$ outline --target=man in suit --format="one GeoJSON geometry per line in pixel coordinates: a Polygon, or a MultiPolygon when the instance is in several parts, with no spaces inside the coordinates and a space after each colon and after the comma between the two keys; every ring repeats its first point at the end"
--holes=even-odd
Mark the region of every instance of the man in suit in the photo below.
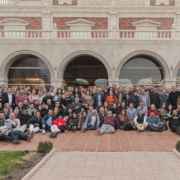
{"type": "Polygon", "coordinates": [[[101,88],[99,88],[98,87],[97,92],[94,96],[94,108],[96,108],[98,104],[98,102],[101,102],[103,106],[104,102],[104,100],[105,96],[104,93],[101,92],[101,88]]]}
{"type": "Polygon", "coordinates": [[[119,89],[119,93],[116,94],[117,99],[119,100],[119,104],[122,104],[120,103],[125,102],[126,104],[127,99],[126,95],[123,91],[123,87],[120,87],[119,89]]]}
{"type": "Polygon", "coordinates": [[[10,86],[7,91],[8,92],[4,92],[3,95],[3,103],[6,104],[4,103],[9,103],[11,108],[14,109],[15,105],[15,96],[16,95],[12,94],[12,89],[10,86]]]}

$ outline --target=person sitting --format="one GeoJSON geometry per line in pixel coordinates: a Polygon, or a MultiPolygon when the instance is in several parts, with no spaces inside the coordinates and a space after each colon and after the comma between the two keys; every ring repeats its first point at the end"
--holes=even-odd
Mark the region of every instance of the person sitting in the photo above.
{"type": "Polygon", "coordinates": [[[127,108],[127,113],[129,116],[132,122],[133,120],[134,122],[134,118],[136,117],[136,109],[134,107],[133,103],[130,103],[129,106],[128,110],[127,108]]]}
{"type": "Polygon", "coordinates": [[[21,127],[20,120],[15,118],[17,117],[16,116],[14,112],[13,112],[11,113],[10,113],[8,121],[11,122],[12,125],[15,125],[17,122],[17,126],[13,128],[13,131],[16,136],[17,134],[19,138],[25,140],[29,142],[32,140],[30,139],[34,139],[33,138],[34,133],[33,132],[30,134],[29,135],[25,134],[21,131],[21,127]]]}
{"type": "Polygon", "coordinates": [[[29,128],[30,133],[34,132],[35,133],[39,132],[42,128],[41,120],[42,122],[41,114],[38,110],[35,115],[36,116],[31,117],[28,121],[27,123],[27,127],[29,128]]]}
{"type": "Polygon", "coordinates": [[[73,133],[75,133],[78,127],[79,120],[78,116],[74,111],[72,115],[72,116],[69,117],[69,130],[73,131],[73,133]]]}
{"type": "Polygon", "coordinates": [[[62,132],[68,132],[69,130],[68,124],[69,126],[68,122],[67,124],[68,118],[66,115],[63,119],[57,118],[57,119],[53,121],[53,125],[51,126],[51,130],[52,132],[50,136],[49,134],[49,138],[56,138],[59,133],[62,132]]]}
{"type": "Polygon", "coordinates": [[[144,115],[145,115],[147,119],[148,115],[148,111],[146,106],[145,105],[144,101],[141,101],[139,104],[138,108],[137,106],[136,114],[138,117],[139,110],[142,110],[144,115]]]}
{"type": "MultiPolygon", "coordinates": [[[[20,119],[22,114],[17,106],[16,106],[13,112],[15,113],[15,117],[18,119],[20,119]]],[[[5,119],[9,119],[10,112],[9,114],[8,112],[5,116],[5,119]]]]}
{"type": "Polygon", "coordinates": [[[41,112],[41,117],[43,118],[48,112],[48,106],[43,102],[42,102],[39,108],[40,114],[41,112]]]}
{"type": "Polygon", "coordinates": [[[139,133],[140,132],[144,132],[146,127],[148,126],[148,122],[146,122],[147,119],[145,114],[143,114],[143,110],[141,109],[140,109],[137,116],[134,118],[134,123],[139,133]]]}
{"type": "Polygon", "coordinates": [[[148,122],[148,126],[150,131],[155,131],[162,132],[163,127],[161,123],[160,122],[159,117],[155,115],[155,111],[151,110],[150,115],[147,120],[148,122]]]}
{"type": "Polygon", "coordinates": [[[21,127],[21,131],[24,132],[27,130],[27,123],[32,116],[28,114],[27,110],[25,109],[23,109],[23,113],[20,118],[21,127]]]}
{"type": "Polygon", "coordinates": [[[158,110],[157,112],[155,104],[151,104],[150,107],[150,109],[148,111],[148,118],[150,116],[150,112],[151,110],[155,111],[155,115],[159,116],[158,115],[158,110]]]}
{"type": "Polygon", "coordinates": [[[110,109],[112,112],[113,116],[117,117],[116,116],[117,108],[117,104],[114,103],[112,108],[110,109]]]}
{"type": "Polygon", "coordinates": [[[9,103],[5,103],[4,106],[4,113],[6,114],[12,112],[12,110],[9,103]]]}
{"type": "Polygon", "coordinates": [[[82,128],[82,133],[86,131],[87,130],[94,130],[98,127],[100,123],[99,116],[97,115],[95,110],[91,110],[93,111],[91,113],[87,115],[86,119],[85,124],[82,128]]]}
{"type": "Polygon", "coordinates": [[[112,108],[114,103],[116,104],[120,103],[119,102],[115,95],[114,95],[113,91],[108,92],[110,93],[108,97],[107,95],[106,103],[107,102],[110,109],[112,108]]]}
{"type": "Polygon", "coordinates": [[[97,132],[98,136],[101,136],[103,134],[108,133],[106,134],[114,133],[116,128],[118,130],[119,130],[119,126],[118,123],[117,118],[113,116],[112,111],[108,111],[107,117],[106,115],[104,118],[104,120],[102,126],[98,128],[97,132]]]}
{"type": "Polygon", "coordinates": [[[0,141],[7,141],[5,140],[13,142],[15,144],[19,144],[22,142],[18,139],[18,135],[15,135],[13,131],[12,130],[13,126],[14,128],[17,127],[18,122],[16,120],[14,125],[12,125],[9,121],[4,119],[5,116],[4,111],[0,111],[0,141]]]}
{"type": "Polygon", "coordinates": [[[57,117],[62,119],[64,112],[64,111],[59,101],[56,101],[55,104],[55,108],[54,106],[53,111],[54,113],[57,117]]]}
{"type": "Polygon", "coordinates": [[[48,99],[47,102],[48,109],[53,109],[53,107],[52,100],[50,99],[48,99]]]}
{"type": "Polygon", "coordinates": [[[54,96],[52,96],[50,91],[48,91],[46,96],[44,96],[42,101],[46,104],[48,105],[48,100],[50,99],[52,103],[53,101],[54,96]]]}
{"type": "Polygon", "coordinates": [[[78,129],[81,129],[85,124],[86,119],[87,115],[87,113],[88,112],[84,111],[80,114],[78,126],[78,129]]]}
{"type": "Polygon", "coordinates": [[[99,126],[101,127],[103,123],[105,115],[106,116],[107,116],[107,112],[105,110],[103,106],[102,108],[101,106],[100,111],[98,114],[100,122],[100,125],[99,126]]]}
{"type": "Polygon", "coordinates": [[[99,113],[100,109],[102,106],[102,102],[99,101],[97,107],[96,106],[97,113],[99,113]]]}
{"type": "Polygon", "coordinates": [[[180,116],[179,118],[177,110],[173,110],[173,112],[172,117],[169,117],[167,121],[167,124],[168,130],[172,130],[170,131],[175,132],[180,135],[180,116]]]}
{"type": "Polygon", "coordinates": [[[89,113],[90,115],[93,110],[95,110],[97,114],[97,110],[95,109],[94,109],[92,105],[89,105],[88,115],[89,113]]]}
{"type": "Polygon", "coordinates": [[[118,117],[119,122],[118,120],[118,122],[120,129],[124,129],[126,131],[130,130],[134,130],[135,128],[134,124],[132,123],[134,122],[130,120],[132,119],[130,119],[128,114],[127,113],[126,109],[122,109],[122,110],[119,116],[118,117]]]}
{"type": "Polygon", "coordinates": [[[47,114],[43,117],[41,121],[42,125],[42,132],[44,135],[46,131],[51,131],[51,127],[53,123],[54,120],[57,119],[56,115],[53,114],[53,110],[51,109],[49,109],[48,114],[47,114]]]}
{"type": "Polygon", "coordinates": [[[75,112],[77,114],[79,114],[81,110],[82,105],[83,104],[79,102],[79,98],[77,97],[75,97],[75,103],[74,101],[71,105],[71,107],[74,113],[75,112]]]}
{"type": "Polygon", "coordinates": [[[38,102],[38,100],[34,100],[34,107],[38,112],[39,110],[39,106],[40,106],[38,102]]]}
{"type": "Polygon", "coordinates": [[[32,102],[30,103],[30,107],[31,108],[27,109],[28,114],[32,116],[36,116],[35,115],[37,111],[34,107],[34,103],[32,102]]]}
{"type": "Polygon", "coordinates": [[[17,105],[21,113],[22,113],[23,109],[23,103],[21,101],[17,103],[19,104],[17,105]]]}
{"type": "Polygon", "coordinates": [[[24,101],[23,99],[23,104],[22,109],[29,109],[31,107],[28,105],[28,101],[25,99],[24,101]]]}

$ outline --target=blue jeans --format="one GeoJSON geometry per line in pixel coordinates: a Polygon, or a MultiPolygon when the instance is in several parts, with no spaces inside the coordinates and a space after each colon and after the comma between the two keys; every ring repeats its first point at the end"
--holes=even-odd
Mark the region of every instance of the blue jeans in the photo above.
{"type": "Polygon", "coordinates": [[[76,126],[72,126],[71,125],[70,130],[75,131],[76,131],[78,127],[76,126]],[[74,129],[71,129],[72,128],[74,129]]]}
{"type": "Polygon", "coordinates": [[[83,122],[80,126],[81,129],[83,125],[84,127],[84,123],[83,122]]]}
{"type": "Polygon", "coordinates": [[[27,141],[28,135],[27,135],[20,131],[15,131],[14,133],[16,136],[17,134],[19,138],[27,141]]]}
{"type": "Polygon", "coordinates": [[[95,130],[96,128],[96,126],[89,124],[91,125],[87,125],[87,128],[84,129],[84,131],[89,130],[95,130]]]}
{"type": "Polygon", "coordinates": [[[51,131],[51,127],[49,125],[45,124],[45,128],[43,127],[42,126],[42,130],[49,131],[51,131]]]}
{"type": "Polygon", "coordinates": [[[118,121],[119,127],[121,127],[121,125],[120,121],[118,121]]]}
{"type": "Polygon", "coordinates": [[[153,131],[158,131],[164,128],[163,127],[160,123],[158,126],[159,127],[154,127],[154,126],[149,124],[148,127],[153,131]]]}

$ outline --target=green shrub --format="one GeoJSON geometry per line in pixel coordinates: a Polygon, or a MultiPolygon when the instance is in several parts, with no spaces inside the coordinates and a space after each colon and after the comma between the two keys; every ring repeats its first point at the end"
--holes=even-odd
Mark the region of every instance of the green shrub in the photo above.
{"type": "Polygon", "coordinates": [[[180,151],[180,141],[178,141],[176,145],[176,149],[179,153],[180,151]]]}
{"type": "Polygon", "coordinates": [[[45,141],[47,142],[41,142],[38,144],[37,151],[39,153],[48,153],[52,150],[53,146],[53,144],[50,140],[49,142],[45,141]]]}

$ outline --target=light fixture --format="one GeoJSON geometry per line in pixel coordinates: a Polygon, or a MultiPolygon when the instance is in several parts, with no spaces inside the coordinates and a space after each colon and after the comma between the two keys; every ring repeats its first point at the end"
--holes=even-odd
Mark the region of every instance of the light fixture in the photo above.
{"type": "Polygon", "coordinates": [[[113,70],[115,70],[115,65],[113,65],[113,70]]]}
{"type": "Polygon", "coordinates": [[[173,70],[174,69],[172,64],[171,66],[171,70],[173,70]]]}
{"type": "Polygon", "coordinates": [[[76,67],[76,65],[72,72],[72,75],[75,76],[79,76],[79,71],[76,67]]]}
{"type": "Polygon", "coordinates": [[[54,66],[55,71],[57,68],[57,66],[54,66]]]}

